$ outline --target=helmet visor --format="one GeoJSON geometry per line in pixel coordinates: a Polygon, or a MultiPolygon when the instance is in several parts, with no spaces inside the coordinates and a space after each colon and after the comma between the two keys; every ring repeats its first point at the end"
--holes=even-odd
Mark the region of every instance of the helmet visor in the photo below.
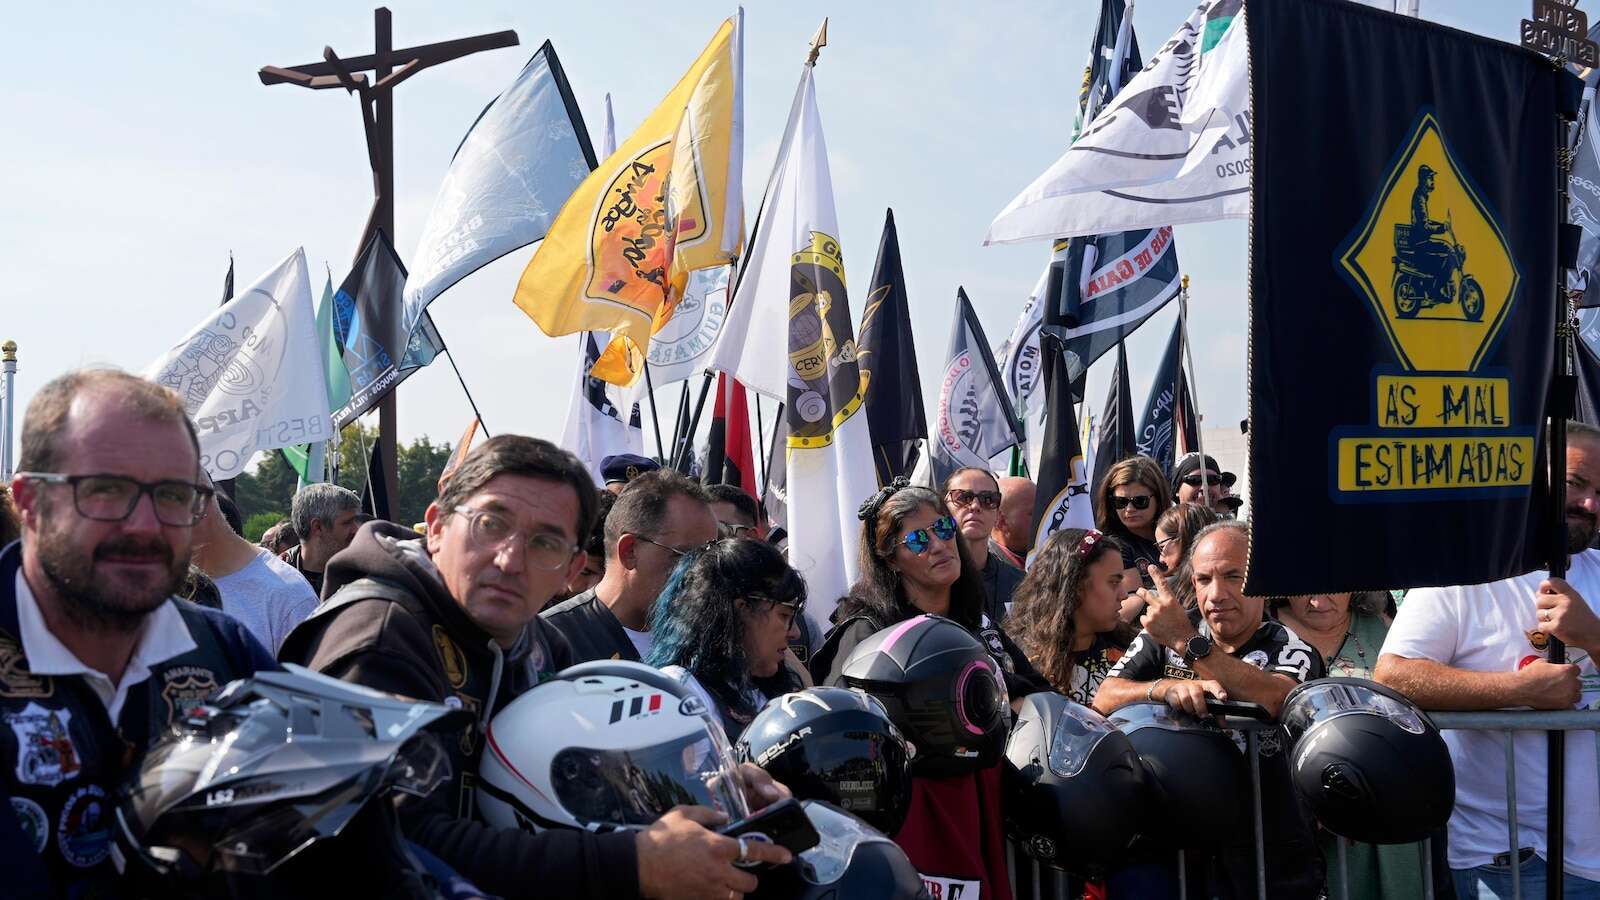
{"type": "Polygon", "coordinates": [[[1062,707],[1061,714],[1056,723],[1048,757],[1049,768],[1057,777],[1068,778],[1078,775],[1094,749],[1106,736],[1114,731],[1110,723],[1096,712],[1080,705],[1069,703],[1062,707]]]}
{"type": "Polygon", "coordinates": [[[557,753],[552,761],[551,780],[561,805],[582,823],[618,826],[648,826],[675,805],[702,805],[721,812],[736,820],[748,814],[730,752],[706,732],[647,747],[623,750],[570,747],[557,753]]]}
{"type": "Polygon", "coordinates": [[[1342,716],[1356,714],[1378,715],[1387,719],[1409,733],[1420,735],[1426,731],[1423,721],[1415,708],[1382,692],[1364,680],[1340,678],[1328,678],[1308,683],[1292,692],[1282,711],[1282,722],[1292,740],[1296,739],[1314,724],[1342,716]]]}
{"type": "Polygon", "coordinates": [[[821,803],[807,801],[803,804],[807,815],[819,835],[818,845],[800,854],[801,865],[799,869],[802,877],[814,884],[826,885],[835,883],[848,868],[855,850],[861,843],[874,840],[887,842],[887,838],[857,818],[821,803]]]}

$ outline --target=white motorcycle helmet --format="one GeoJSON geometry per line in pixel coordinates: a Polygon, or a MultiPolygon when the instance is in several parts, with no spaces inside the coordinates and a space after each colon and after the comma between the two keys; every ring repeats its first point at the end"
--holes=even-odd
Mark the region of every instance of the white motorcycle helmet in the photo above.
{"type": "Polygon", "coordinates": [[[737,765],[729,740],[700,697],[671,677],[642,663],[623,661],[598,661],[572,666],[508,704],[487,726],[476,797],[484,819],[492,826],[537,831],[548,828],[578,828],[601,831],[648,826],[675,805],[692,804],[719,810],[735,821],[749,815],[735,772],[737,765]]]}

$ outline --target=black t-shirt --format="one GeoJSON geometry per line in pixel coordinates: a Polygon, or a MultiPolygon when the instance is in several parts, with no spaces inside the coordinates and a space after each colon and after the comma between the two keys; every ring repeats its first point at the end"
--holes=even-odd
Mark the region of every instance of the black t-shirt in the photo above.
{"type": "Polygon", "coordinates": [[[1095,693],[1116,664],[1123,658],[1126,648],[1106,634],[1098,634],[1089,648],[1075,658],[1069,688],[1065,693],[1068,698],[1083,705],[1091,705],[1095,693]]]}
{"type": "MultiPolygon", "coordinates": [[[[1247,642],[1230,654],[1265,671],[1286,675],[1299,683],[1321,676],[1321,661],[1315,650],[1284,625],[1272,619],[1265,619],[1247,642]]],[[[1194,679],[1199,677],[1184,661],[1181,655],[1157,642],[1148,632],[1141,630],[1108,675],[1135,681],[1152,681],[1162,678],[1194,679]]],[[[1201,634],[1211,637],[1208,624],[1197,609],[1189,611],[1189,617],[1201,634]]]]}
{"type": "Polygon", "coordinates": [[[1128,532],[1122,532],[1114,535],[1122,546],[1123,569],[1136,568],[1145,587],[1153,587],[1146,571],[1147,566],[1157,563],[1160,558],[1160,550],[1155,543],[1128,532]]]}

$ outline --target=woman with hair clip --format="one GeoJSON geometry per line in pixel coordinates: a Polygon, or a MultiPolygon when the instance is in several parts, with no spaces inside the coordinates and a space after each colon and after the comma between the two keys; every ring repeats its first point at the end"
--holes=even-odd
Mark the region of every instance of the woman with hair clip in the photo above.
{"type": "Polygon", "coordinates": [[[688,554],[677,566],[656,601],[651,618],[652,648],[647,664],[658,667],[697,691],[719,717],[730,741],[735,741],[770,697],[803,687],[798,676],[785,666],[786,651],[806,598],[806,584],[773,545],[754,539],[724,538],[688,554]]]}
{"type": "Polygon", "coordinates": [[[817,685],[841,685],[841,669],[856,645],[882,629],[923,613],[951,618],[981,640],[1000,665],[1012,700],[1050,687],[1006,634],[985,616],[986,595],[979,570],[972,564],[957,526],[942,498],[929,488],[911,486],[900,477],[865,501],[857,512],[863,524],[859,553],[861,577],[840,602],[832,617],[833,625],[809,664],[817,685]]]}
{"type": "Polygon", "coordinates": [[[1160,515],[1155,527],[1156,546],[1159,552],[1158,563],[1165,573],[1168,586],[1178,600],[1187,608],[1193,608],[1196,603],[1190,559],[1194,537],[1208,525],[1220,520],[1220,516],[1208,507],[1192,503],[1182,503],[1168,509],[1160,515]]]}
{"type": "Polygon", "coordinates": [[[1137,634],[1137,628],[1119,618],[1120,602],[1124,593],[1121,548],[1116,540],[1096,530],[1065,529],[1052,535],[1039,551],[1017,591],[1009,626],[1029,659],[1051,686],[1077,703],[1089,705],[1098,686],[1137,634]]]}
{"type": "MultiPolygon", "coordinates": [[[[1154,587],[1147,579],[1146,567],[1159,559],[1159,551],[1155,544],[1156,519],[1172,505],[1171,489],[1159,465],[1149,457],[1133,456],[1116,462],[1108,471],[1096,493],[1094,504],[1098,529],[1118,539],[1121,546],[1127,587],[1131,590],[1140,586],[1154,587]]],[[[1131,600],[1123,605],[1124,620],[1136,620],[1137,604],[1131,600]]]]}

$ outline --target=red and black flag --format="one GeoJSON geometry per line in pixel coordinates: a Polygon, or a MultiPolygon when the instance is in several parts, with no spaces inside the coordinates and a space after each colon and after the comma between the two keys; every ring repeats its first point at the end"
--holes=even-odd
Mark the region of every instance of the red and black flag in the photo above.
{"type": "Polygon", "coordinates": [[[888,210],[869,293],[863,310],[858,341],[860,370],[868,376],[864,403],[868,421],[876,472],[881,487],[899,476],[908,476],[917,462],[917,442],[926,438],[928,433],[895,223],[892,209],[888,210]]]}
{"type": "Polygon", "coordinates": [[[1252,121],[1250,296],[1250,471],[1253,525],[1245,592],[1261,596],[1484,583],[1543,568],[1551,558],[1556,521],[1545,454],[1558,293],[1558,112],[1577,114],[1573,77],[1533,52],[1464,32],[1336,0],[1251,0],[1247,13],[1252,121]]]}
{"type": "Polygon", "coordinates": [[[706,484],[730,484],[740,487],[752,497],[758,496],[758,487],[756,483],[747,399],[744,387],[736,380],[721,372],[718,376],[717,394],[708,439],[708,457],[703,479],[706,484]]]}

